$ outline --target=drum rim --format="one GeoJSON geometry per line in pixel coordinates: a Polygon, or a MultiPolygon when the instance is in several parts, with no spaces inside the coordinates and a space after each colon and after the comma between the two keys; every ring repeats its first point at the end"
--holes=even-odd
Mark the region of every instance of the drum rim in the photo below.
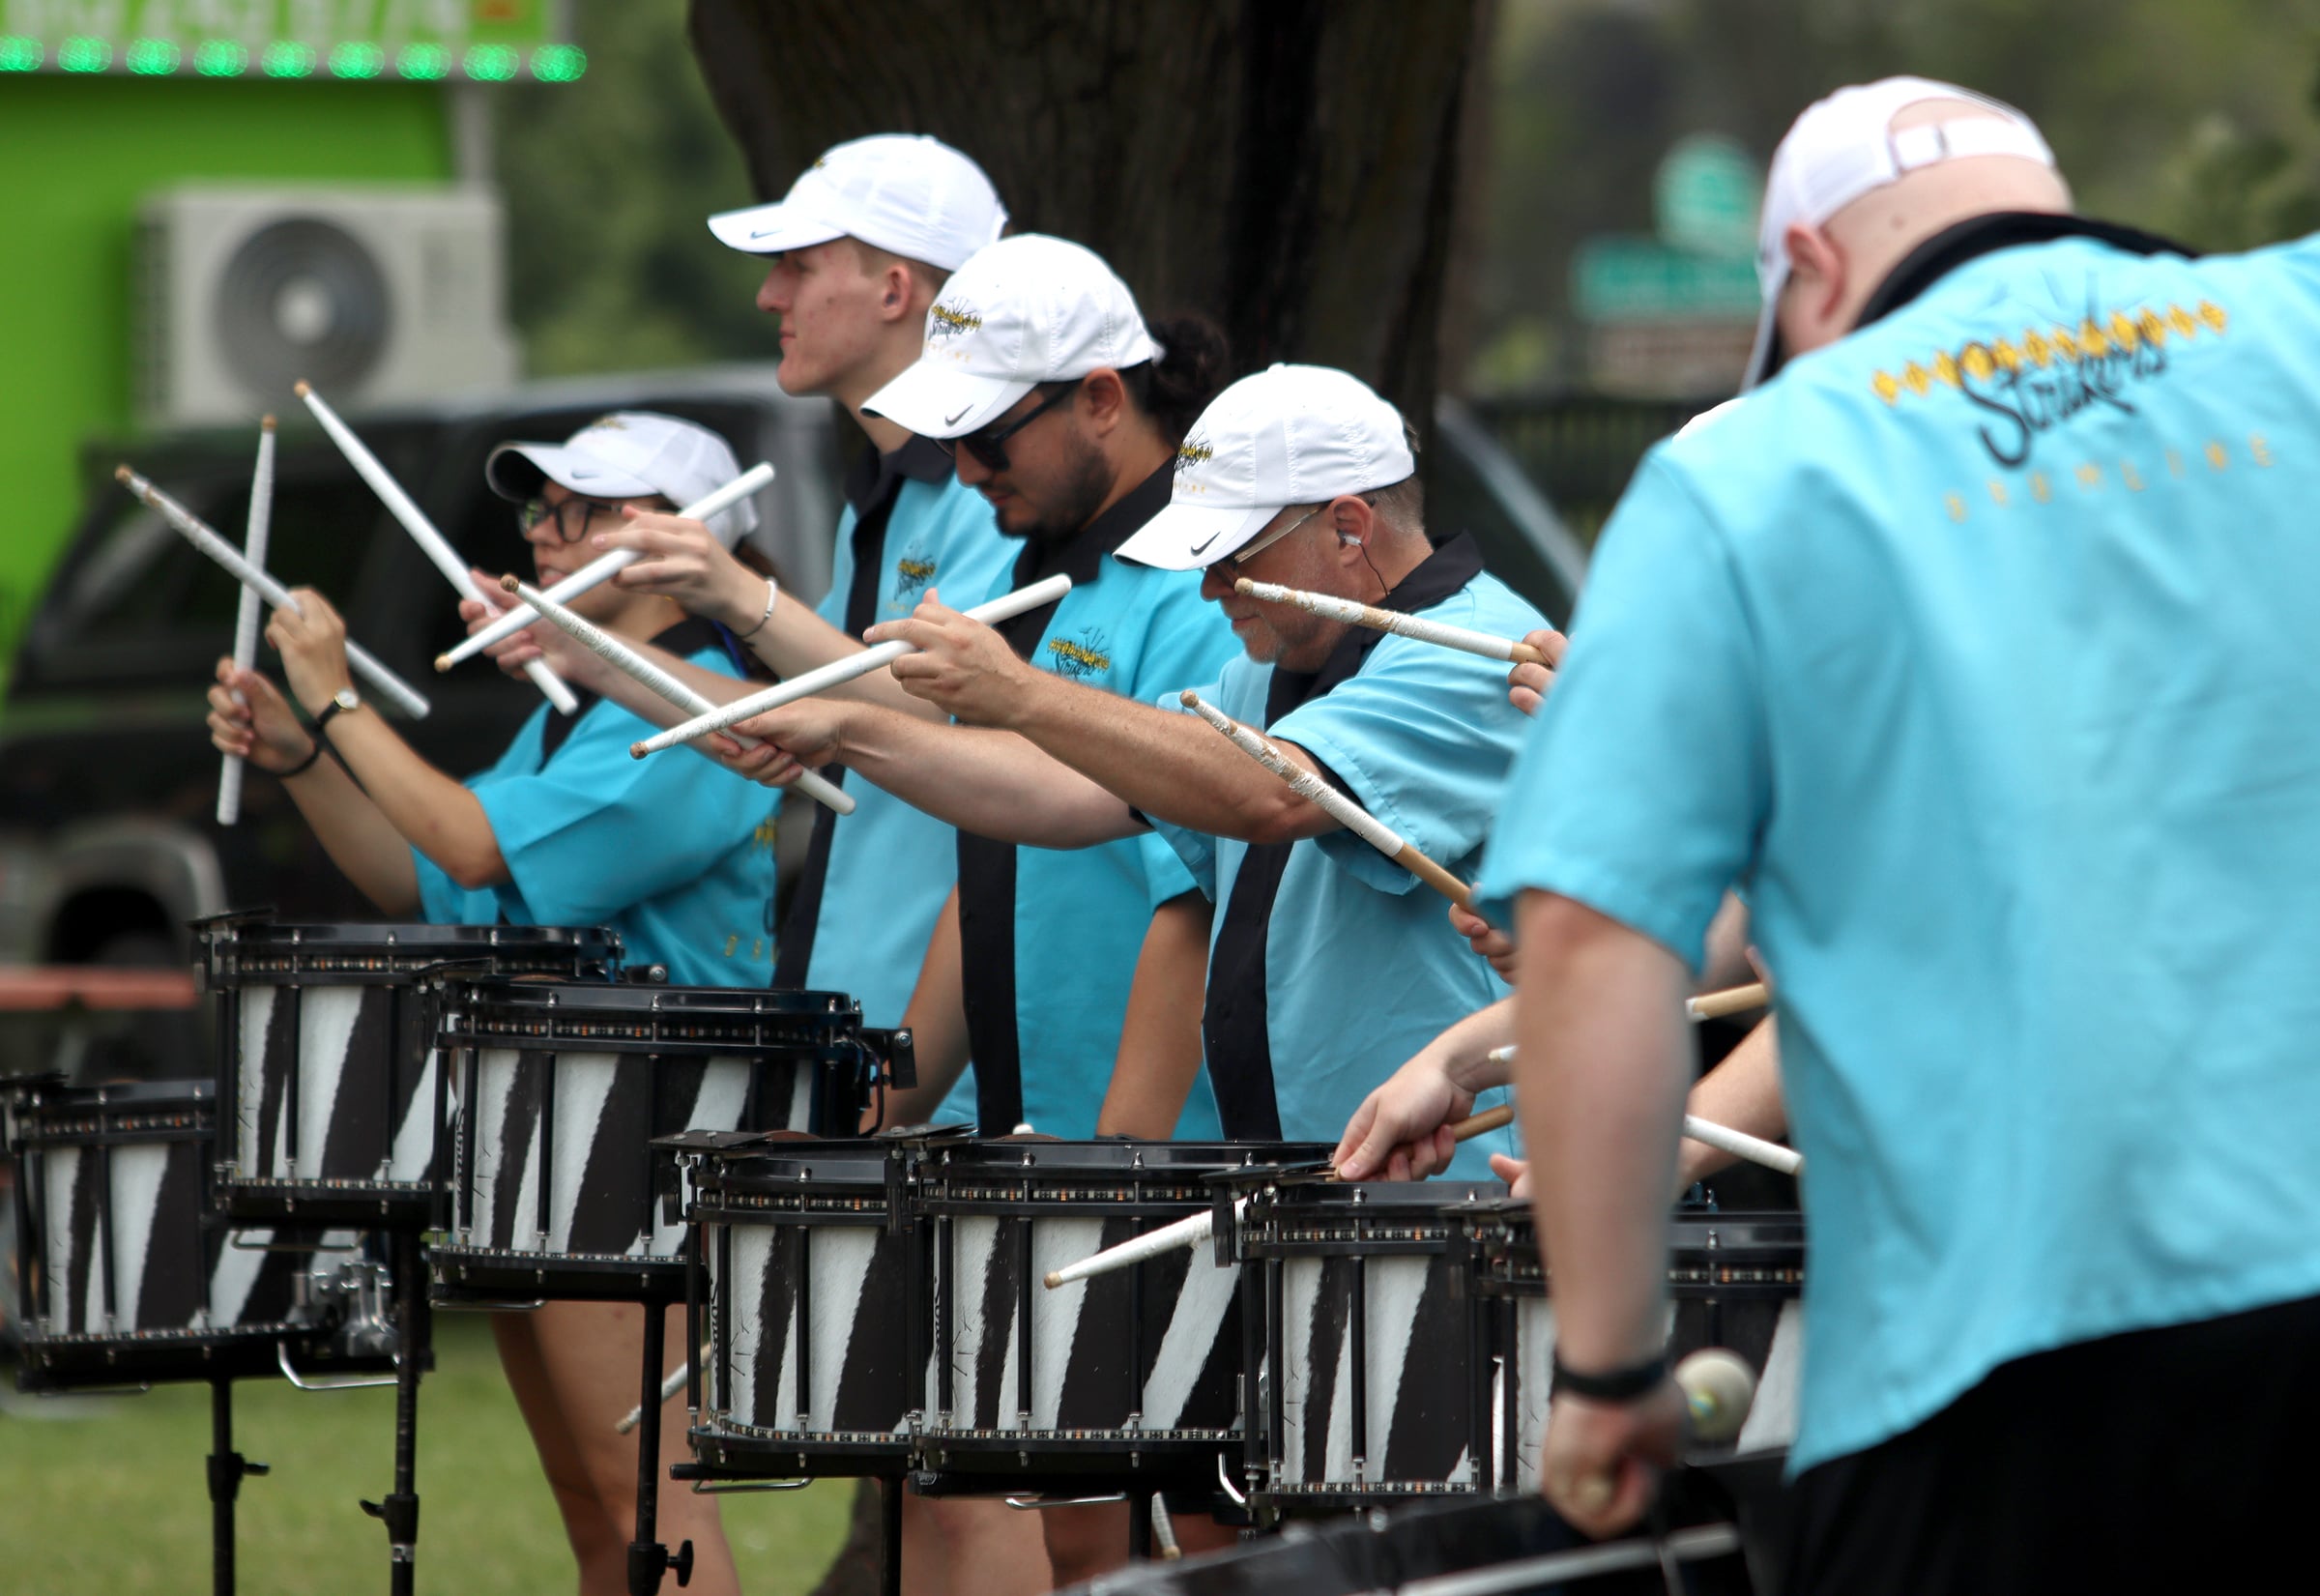
{"type": "Polygon", "coordinates": [[[205,945],[239,943],[411,948],[435,941],[466,947],[479,943],[488,946],[508,943],[536,945],[620,945],[622,936],[610,925],[575,926],[504,923],[487,926],[420,921],[287,921],[265,919],[201,928],[199,935],[205,945]]]}
{"type": "Polygon", "coordinates": [[[862,1010],[852,995],[833,991],[708,986],[679,986],[581,979],[526,979],[499,973],[459,970],[447,972],[447,980],[459,989],[458,1004],[479,1008],[502,1006],[527,1011],[560,1009],[771,1018],[794,1022],[826,1020],[834,1028],[859,1029],[862,1010]]]}

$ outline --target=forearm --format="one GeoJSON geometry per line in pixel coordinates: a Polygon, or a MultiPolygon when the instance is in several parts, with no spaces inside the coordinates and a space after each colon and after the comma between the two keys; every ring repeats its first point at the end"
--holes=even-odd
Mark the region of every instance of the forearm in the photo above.
{"type": "Polygon", "coordinates": [[[499,885],[510,878],[486,812],[474,793],[428,764],[371,708],[338,717],[330,730],[333,746],[386,820],[402,838],[467,889],[499,885]]]}
{"type": "Polygon", "coordinates": [[[1125,1013],[1121,1041],[1097,1124],[1098,1135],[1121,1134],[1162,1141],[1172,1136],[1203,1061],[1202,1019],[1212,908],[1205,896],[1196,890],[1163,904],[1152,915],[1139,959],[1125,1013]]]}
{"type": "MultiPolygon", "coordinates": [[[[1335,828],[1329,818],[1199,718],[1108,694],[1042,674],[1027,684],[1009,725],[1031,743],[1109,791],[1138,811],[1190,829],[1260,843],[1298,840],[1335,828]]],[[[1293,762],[1318,774],[1318,767],[1301,749],[1279,744],[1293,762]]]]}
{"type": "Polygon", "coordinates": [[[964,1002],[957,890],[954,886],[937,918],[903,1023],[914,1033],[916,1086],[888,1094],[882,1119],[874,1109],[865,1130],[929,1121],[965,1069],[970,1052],[964,1002]]]}
{"type": "Polygon", "coordinates": [[[1013,734],[933,722],[861,705],[843,716],[836,757],[864,779],[959,829],[999,840],[1058,849],[1088,847],[1136,833],[1141,828],[1120,799],[1013,734]]]}
{"type": "Polygon", "coordinates": [[[347,878],[383,914],[415,915],[420,903],[417,873],[409,844],[335,760],[326,754],[303,773],[285,779],[285,789],[333,861],[347,878]]]}
{"type": "MultiPolygon", "coordinates": [[[[1767,1017],[1694,1087],[1687,1101],[1688,1114],[1765,1140],[1780,1141],[1786,1133],[1786,1117],[1781,1089],[1776,1022],[1767,1017]]],[[[1681,1145],[1678,1175],[1679,1190],[1735,1161],[1732,1155],[1687,1139],[1681,1145]]]]}
{"type": "Polygon", "coordinates": [[[1518,1043],[1515,1079],[1543,1251],[1554,1260],[1558,1349],[1572,1366],[1591,1371],[1626,1367],[1657,1352],[1663,1344],[1668,1196],[1673,1185],[1683,1095],[1691,1073],[1691,1039],[1681,1005],[1689,980],[1680,961],[1644,938],[1567,899],[1528,891],[1517,911],[1524,961],[1516,1012],[1518,1043]]]}

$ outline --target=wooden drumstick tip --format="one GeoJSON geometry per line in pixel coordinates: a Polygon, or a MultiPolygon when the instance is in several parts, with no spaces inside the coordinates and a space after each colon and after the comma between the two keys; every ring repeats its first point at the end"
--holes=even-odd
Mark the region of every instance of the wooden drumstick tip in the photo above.
{"type": "Polygon", "coordinates": [[[452,664],[448,653],[444,653],[436,656],[433,662],[433,667],[438,674],[446,673],[451,668],[452,664]]]}
{"type": "Polygon", "coordinates": [[[1046,1289],[1051,1290],[1058,1289],[1064,1284],[1059,1271],[1049,1271],[1044,1277],[1044,1284],[1046,1289]]]}
{"type": "Polygon", "coordinates": [[[265,432],[274,432],[277,430],[277,421],[276,416],[267,414],[261,417],[261,429],[265,432]]]}
{"type": "Polygon", "coordinates": [[[1198,691],[1194,689],[1187,688],[1182,690],[1179,695],[1179,702],[1182,707],[1189,709],[1196,709],[1201,702],[1198,691]]]}
{"type": "Polygon", "coordinates": [[[521,585],[520,577],[513,573],[506,573],[499,580],[499,584],[503,591],[509,594],[517,593],[521,585]]]}
{"type": "Polygon", "coordinates": [[[310,396],[312,392],[311,385],[303,378],[294,383],[294,393],[303,399],[310,396]]]}
{"type": "Polygon", "coordinates": [[[125,484],[131,482],[135,475],[131,467],[126,464],[119,464],[114,474],[116,480],[125,484]]]}
{"type": "Polygon", "coordinates": [[[646,757],[650,751],[642,740],[632,742],[629,750],[632,758],[641,760],[646,757]]]}

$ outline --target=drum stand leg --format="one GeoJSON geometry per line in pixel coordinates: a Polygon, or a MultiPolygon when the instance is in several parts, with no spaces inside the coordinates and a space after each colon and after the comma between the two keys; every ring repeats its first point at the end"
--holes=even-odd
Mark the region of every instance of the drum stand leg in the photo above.
{"type": "Polygon", "coordinates": [[[230,1379],[215,1378],[212,1382],[213,1451],[208,1460],[209,1493],[213,1510],[213,1581],[215,1596],[232,1596],[236,1583],[236,1503],[242,1479],[246,1476],[262,1476],[268,1472],[268,1465],[247,1461],[232,1447],[232,1391],[230,1379]]]}
{"type": "Polygon", "coordinates": [[[414,1596],[415,1557],[420,1504],[416,1490],[416,1413],[420,1377],[428,1352],[427,1286],[420,1231],[405,1229],[392,1233],[392,1278],[396,1286],[396,1377],[393,1490],[381,1503],[362,1502],[364,1510],[382,1521],[391,1540],[391,1596],[414,1596]]]}
{"type": "Polygon", "coordinates": [[[882,1558],[880,1576],[880,1596],[901,1596],[903,1549],[902,1501],[908,1475],[894,1475],[880,1478],[882,1558]]]}
{"type": "Polygon", "coordinates": [[[665,1304],[649,1302],[644,1305],[644,1345],[638,1436],[637,1492],[633,1537],[627,1552],[627,1596],[657,1596],[664,1570],[675,1568],[679,1586],[688,1584],[693,1563],[693,1545],[687,1540],[674,1555],[656,1538],[657,1483],[663,1378],[665,1304]]]}
{"type": "Polygon", "coordinates": [[[1131,1562],[1150,1561],[1152,1553],[1152,1513],[1153,1495],[1149,1493],[1131,1493],[1126,1496],[1129,1513],[1127,1552],[1131,1562]]]}

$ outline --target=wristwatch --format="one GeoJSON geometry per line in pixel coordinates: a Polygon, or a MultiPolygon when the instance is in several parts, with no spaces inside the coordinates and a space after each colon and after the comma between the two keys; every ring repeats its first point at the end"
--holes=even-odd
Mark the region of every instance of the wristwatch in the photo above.
{"type": "Polygon", "coordinates": [[[315,717],[311,726],[312,733],[318,738],[322,735],[330,720],[338,713],[360,709],[362,701],[352,686],[348,685],[337,690],[315,717]]]}
{"type": "Polygon", "coordinates": [[[338,713],[360,708],[362,701],[350,684],[338,690],[312,720],[309,728],[313,744],[307,756],[296,765],[281,771],[277,779],[286,781],[306,771],[318,761],[327,746],[323,734],[328,722],[338,713]]]}

